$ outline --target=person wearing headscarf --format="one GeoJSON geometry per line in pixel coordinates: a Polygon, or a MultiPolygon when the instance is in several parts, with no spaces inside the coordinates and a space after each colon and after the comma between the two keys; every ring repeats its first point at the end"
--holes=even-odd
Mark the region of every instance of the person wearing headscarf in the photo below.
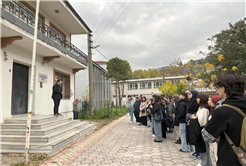
{"type": "MultiPolygon", "coordinates": [[[[198,111],[199,105],[197,102],[198,91],[194,90],[192,90],[188,92],[188,96],[189,102],[187,105],[186,110],[186,120],[189,121],[190,117],[198,111]]],[[[190,128],[189,125],[186,125],[186,139],[188,146],[188,151],[192,152],[195,151],[194,142],[192,141],[192,137],[190,132],[190,128]]],[[[200,158],[200,154],[195,152],[195,153],[192,154],[193,157],[197,159],[200,158]]]]}

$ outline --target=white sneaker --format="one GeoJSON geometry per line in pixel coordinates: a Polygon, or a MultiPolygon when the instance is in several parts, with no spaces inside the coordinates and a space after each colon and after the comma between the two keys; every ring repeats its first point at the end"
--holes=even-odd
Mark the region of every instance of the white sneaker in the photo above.
{"type": "Polygon", "coordinates": [[[132,124],[134,122],[131,121],[128,123],[132,124]]]}
{"type": "Polygon", "coordinates": [[[156,135],[152,134],[152,137],[156,137],[156,135]]]}
{"type": "Polygon", "coordinates": [[[198,163],[197,166],[202,166],[201,163],[198,163]]]}

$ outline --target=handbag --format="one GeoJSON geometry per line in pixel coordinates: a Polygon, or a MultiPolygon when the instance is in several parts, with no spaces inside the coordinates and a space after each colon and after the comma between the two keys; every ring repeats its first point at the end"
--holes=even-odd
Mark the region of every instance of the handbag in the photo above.
{"type": "Polygon", "coordinates": [[[144,108],[141,112],[141,113],[145,113],[145,109],[144,108]]]}
{"type": "Polygon", "coordinates": [[[154,120],[159,122],[163,120],[164,120],[163,113],[162,115],[162,110],[159,109],[156,113],[153,114],[153,118],[154,120]]]}

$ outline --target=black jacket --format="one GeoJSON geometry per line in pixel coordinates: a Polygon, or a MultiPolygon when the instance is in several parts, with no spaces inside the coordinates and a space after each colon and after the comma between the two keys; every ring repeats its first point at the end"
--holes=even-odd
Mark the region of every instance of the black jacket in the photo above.
{"type": "Polygon", "coordinates": [[[188,103],[186,107],[186,113],[190,113],[193,114],[197,112],[199,107],[199,105],[196,100],[197,99],[194,99],[188,103]]]}
{"type": "Polygon", "coordinates": [[[180,102],[178,109],[178,113],[177,118],[178,123],[186,123],[186,107],[189,102],[188,99],[181,99],[180,102]]]}
{"type": "Polygon", "coordinates": [[[150,108],[151,113],[153,114],[157,112],[157,111],[161,109],[160,103],[159,102],[155,102],[155,103],[151,105],[154,107],[150,108]]]}
{"type": "MultiPolygon", "coordinates": [[[[234,144],[238,147],[240,143],[241,128],[242,126],[243,116],[238,113],[238,112],[231,108],[225,107],[222,106],[214,110],[211,116],[213,116],[212,117],[205,128],[202,132],[204,140],[207,142],[211,142],[215,141],[216,138],[220,136],[220,140],[218,146],[218,158],[217,165],[219,166],[223,166],[227,165],[240,166],[240,164],[236,155],[229,144],[225,137],[223,133],[225,131],[228,135],[234,144]]],[[[239,108],[245,113],[246,113],[246,98],[242,96],[232,96],[228,98],[221,104],[227,104],[235,106],[239,108]]]]}
{"type": "Polygon", "coordinates": [[[52,98],[56,100],[63,98],[62,97],[61,91],[62,92],[61,86],[60,86],[57,84],[55,84],[52,89],[53,89],[52,98]]]}
{"type": "Polygon", "coordinates": [[[166,106],[161,103],[160,104],[163,115],[164,119],[166,119],[166,113],[165,115],[166,110],[166,106]]]}

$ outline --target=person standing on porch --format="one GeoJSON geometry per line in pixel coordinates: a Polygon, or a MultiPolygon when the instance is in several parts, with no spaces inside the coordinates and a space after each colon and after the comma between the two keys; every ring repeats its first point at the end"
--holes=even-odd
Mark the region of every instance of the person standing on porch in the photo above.
{"type": "Polygon", "coordinates": [[[73,103],[73,112],[74,118],[72,119],[78,119],[78,116],[80,111],[78,105],[78,104],[81,100],[80,101],[77,97],[76,99],[73,103]]]}
{"type": "Polygon", "coordinates": [[[65,93],[61,91],[63,90],[62,89],[61,87],[62,81],[58,79],[55,85],[53,85],[53,86],[52,90],[53,88],[52,98],[54,102],[54,116],[63,115],[59,113],[58,113],[60,102],[61,99],[63,94],[65,93]]]}

